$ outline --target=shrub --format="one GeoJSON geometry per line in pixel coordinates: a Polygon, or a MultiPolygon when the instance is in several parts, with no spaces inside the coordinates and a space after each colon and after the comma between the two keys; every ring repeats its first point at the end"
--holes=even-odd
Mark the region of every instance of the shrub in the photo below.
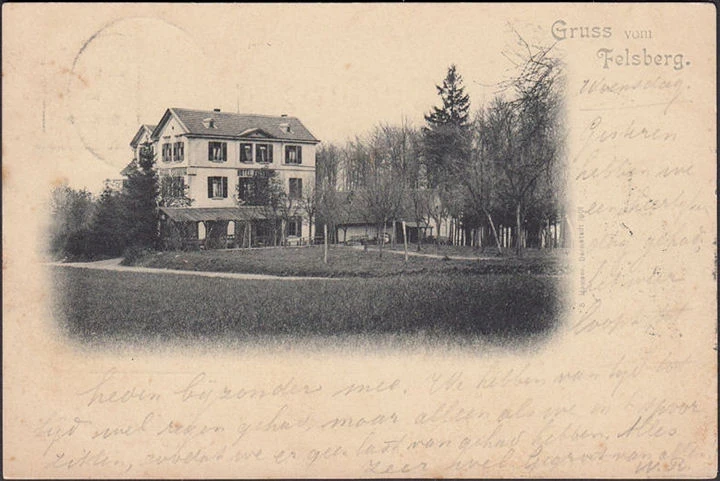
{"type": "Polygon", "coordinates": [[[146,247],[138,246],[131,246],[126,248],[123,254],[124,260],[120,263],[123,265],[132,265],[140,259],[148,256],[156,252],[146,247]]]}

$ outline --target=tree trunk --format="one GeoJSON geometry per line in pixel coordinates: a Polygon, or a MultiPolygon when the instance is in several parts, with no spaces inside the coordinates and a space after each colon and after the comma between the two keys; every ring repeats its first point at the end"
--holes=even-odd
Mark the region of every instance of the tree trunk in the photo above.
{"type": "MultiPolygon", "coordinates": [[[[393,219],[392,225],[391,244],[391,248],[395,249],[396,245],[396,237],[397,227],[396,225],[397,221],[393,219]]],[[[384,237],[383,235],[383,239],[384,241],[384,237]]]]}
{"type": "Polygon", "coordinates": [[[328,262],[328,230],[326,222],[324,225],[324,263],[327,264],[328,262]]]}
{"type": "Polygon", "coordinates": [[[427,230],[423,229],[423,233],[421,236],[420,226],[420,222],[422,221],[416,221],[417,229],[417,252],[421,252],[422,235],[424,235],[426,231],[427,230]]]}
{"type": "Polygon", "coordinates": [[[403,236],[404,246],[405,258],[405,262],[409,261],[408,260],[408,247],[407,234],[406,225],[405,221],[402,221],[403,236]]]}
{"type": "Polygon", "coordinates": [[[495,239],[498,251],[498,252],[501,256],[503,253],[500,241],[493,221],[491,215],[488,211],[484,211],[487,217],[490,224],[493,235],[495,239]]]}
{"type": "Polygon", "coordinates": [[[521,211],[521,203],[518,203],[516,207],[516,237],[515,241],[516,247],[516,254],[519,255],[521,254],[522,244],[522,234],[521,211]]]}
{"type": "Polygon", "coordinates": [[[314,237],[313,236],[313,221],[312,223],[313,218],[312,216],[308,216],[308,245],[312,245],[314,237]]]}
{"type": "Polygon", "coordinates": [[[385,227],[386,221],[383,221],[382,228],[383,229],[378,229],[379,255],[380,258],[382,258],[383,249],[385,232],[385,227]],[[381,232],[382,238],[380,235],[381,232]]]}
{"type": "Polygon", "coordinates": [[[286,222],[284,218],[280,223],[280,245],[284,247],[286,246],[285,232],[286,230],[286,222]]]}

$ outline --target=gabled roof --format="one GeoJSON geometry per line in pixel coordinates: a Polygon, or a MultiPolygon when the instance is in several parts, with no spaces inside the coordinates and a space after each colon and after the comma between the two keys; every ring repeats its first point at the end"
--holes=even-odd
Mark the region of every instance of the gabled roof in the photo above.
{"type": "Polygon", "coordinates": [[[273,116],[250,114],[243,114],[175,108],[169,108],[165,113],[159,124],[155,128],[152,134],[152,138],[157,140],[164,125],[172,117],[176,118],[183,128],[186,134],[191,136],[236,139],[249,138],[254,134],[264,134],[270,139],[315,143],[319,142],[297,118],[284,116],[273,116]],[[213,119],[213,127],[208,127],[205,119],[213,119]]]}
{"type": "Polygon", "coordinates": [[[150,136],[156,127],[156,125],[146,124],[142,124],[133,138],[130,145],[133,149],[136,148],[143,134],[147,133],[150,136]]]}
{"type": "Polygon", "coordinates": [[[120,175],[124,177],[127,177],[131,171],[131,170],[133,166],[133,161],[132,161],[129,163],[121,170],[120,175]]]}

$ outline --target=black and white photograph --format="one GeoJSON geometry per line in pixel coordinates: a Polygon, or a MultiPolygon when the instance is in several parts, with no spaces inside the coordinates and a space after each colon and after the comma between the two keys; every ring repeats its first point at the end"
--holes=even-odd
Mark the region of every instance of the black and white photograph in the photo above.
{"type": "Polygon", "coordinates": [[[3,187],[4,475],[11,477],[131,478],[624,477],[698,477],[717,473],[716,321],[715,118],[715,15],[709,5],[648,5],[514,4],[207,4],[8,4],[3,9],[3,187]]]}
{"type": "MultiPolygon", "coordinates": [[[[429,342],[526,344],[549,335],[560,321],[569,242],[566,200],[564,77],[560,49],[538,44],[507,25],[508,46],[494,56],[506,59],[501,71],[465,79],[449,51],[409,89],[430,101],[424,110],[415,111],[400,95],[397,102],[367,101],[369,129],[346,113],[351,107],[338,102],[315,108],[309,92],[286,93],[293,83],[316,89],[314,77],[323,77],[328,66],[313,66],[305,80],[298,74],[283,78],[283,56],[269,65],[269,77],[281,80],[265,86],[269,103],[254,101],[260,113],[240,111],[250,91],[266,81],[237,74],[235,91],[213,90],[210,85],[193,87],[217,92],[222,108],[204,108],[191,96],[181,95],[169,106],[135,127],[139,112],[123,117],[114,112],[114,130],[125,124],[127,150],[93,137],[90,126],[78,125],[89,153],[99,161],[119,167],[115,178],[106,179],[101,192],[59,184],[52,188],[48,254],[57,262],[53,271],[58,320],[69,338],[92,345],[122,342],[251,342],[279,336],[286,343],[310,336],[335,339],[355,337],[372,344],[429,342]],[[309,118],[277,111],[278,96],[309,118]],[[340,122],[345,139],[319,129],[340,122]]],[[[135,78],[112,96],[148,99],[147,105],[130,104],[150,113],[160,93],[182,84],[145,75],[143,62],[136,63],[134,73],[148,89],[134,92],[135,78]]],[[[78,71],[91,61],[95,40],[89,44],[76,64],[78,71]]],[[[86,97],[81,80],[72,79],[68,96],[86,97]]],[[[81,106],[93,124],[106,118],[81,106]]],[[[299,55],[294,61],[310,64],[314,60],[299,55]]],[[[124,26],[110,26],[100,39],[124,26]]],[[[379,88],[387,79],[375,78],[379,88]]],[[[396,77],[396,68],[384,73],[396,77]]]]}

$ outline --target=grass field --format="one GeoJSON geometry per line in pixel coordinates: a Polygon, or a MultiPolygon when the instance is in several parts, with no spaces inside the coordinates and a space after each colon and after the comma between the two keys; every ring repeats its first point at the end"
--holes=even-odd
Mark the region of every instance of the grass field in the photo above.
{"type": "MultiPolygon", "coordinates": [[[[485,257],[476,261],[456,260],[411,256],[406,264],[404,256],[386,251],[381,259],[377,250],[366,251],[348,247],[334,246],[330,249],[328,265],[323,262],[323,248],[319,246],[264,249],[249,249],[188,252],[162,252],[149,254],[134,261],[132,265],[150,267],[200,271],[232,272],[266,274],[282,276],[359,277],[381,277],[414,274],[522,274],[559,273],[565,270],[564,258],[557,251],[550,253],[528,252],[523,258],[511,257],[485,257]]],[[[455,248],[449,255],[473,256],[479,253],[473,248],[455,248]]],[[[424,252],[434,254],[434,247],[429,247],[424,252]]]]}
{"type": "MultiPolygon", "coordinates": [[[[406,336],[461,344],[479,339],[496,343],[530,341],[543,337],[556,327],[561,306],[558,279],[552,276],[521,274],[469,275],[452,271],[439,273],[329,280],[243,280],[83,269],[53,266],[51,274],[55,287],[55,310],[61,327],[69,337],[85,345],[110,346],[120,343],[173,342],[246,342],[270,336],[284,336],[294,340],[312,336],[406,336]]],[[[203,262],[212,263],[224,258],[224,253],[218,252],[203,262]]],[[[352,255],[343,261],[343,269],[351,269],[352,255]]],[[[422,261],[411,266],[421,271],[428,266],[422,261]]],[[[243,267],[252,266],[252,256],[247,256],[243,267]]],[[[194,254],[181,254],[195,260],[194,254]]],[[[341,258],[335,257],[336,268],[341,258]]]]}

